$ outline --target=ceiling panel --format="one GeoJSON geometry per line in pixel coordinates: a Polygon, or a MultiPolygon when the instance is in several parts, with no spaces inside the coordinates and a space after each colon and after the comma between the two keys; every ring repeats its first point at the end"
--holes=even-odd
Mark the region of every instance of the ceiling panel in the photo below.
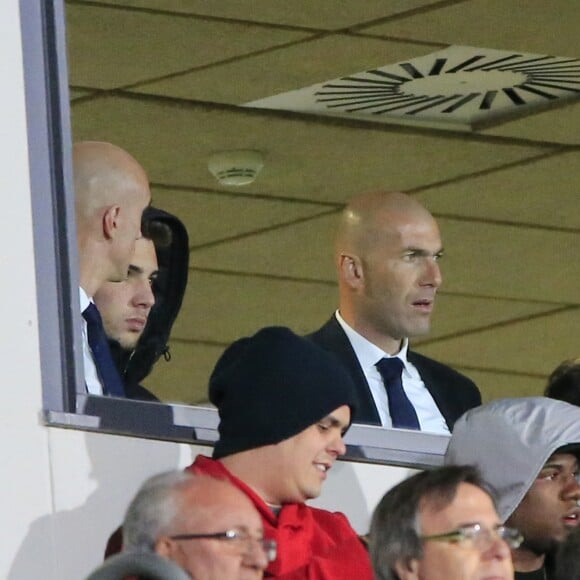
{"type": "Polygon", "coordinates": [[[74,85],[107,89],[123,86],[197,67],[303,38],[309,35],[302,32],[269,28],[244,24],[215,21],[210,22],[176,16],[90,5],[69,4],[67,8],[69,52],[75,56],[70,59],[70,81],[74,85]]]}
{"type": "Polygon", "coordinates": [[[240,104],[318,83],[339,76],[343,76],[434,51],[420,44],[393,42],[378,39],[340,35],[331,35],[249,57],[165,80],[139,86],[139,92],[157,94],[189,99],[208,100],[236,104],[240,104]]]}
{"type": "Polygon", "coordinates": [[[153,186],[152,191],[153,204],[178,216],[186,225],[189,235],[190,246],[194,247],[293,222],[304,218],[318,215],[329,211],[328,206],[311,203],[292,202],[237,195],[231,192],[216,192],[212,193],[178,190],[171,188],[161,188],[153,186]]]}
{"type": "Polygon", "coordinates": [[[451,44],[458,44],[562,56],[580,57],[580,38],[577,32],[579,13],[579,6],[577,2],[568,0],[525,0],[470,0],[463,2],[456,2],[441,6],[434,10],[421,12],[363,29],[369,33],[420,40],[428,40],[451,44]]]}
{"type": "Polygon", "coordinates": [[[515,137],[534,140],[539,142],[543,141],[568,145],[580,145],[580,103],[573,103],[561,108],[546,111],[527,118],[504,123],[496,127],[492,127],[481,132],[485,134],[509,137],[515,137]]]}
{"type": "Polygon", "coordinates": [[[456,220],[440,219],[446,250],[446,290],[454,292],[560,303],[580,304],[578,285],[580,278],[580,263],[578,259],[578,234],[514,226],[508,226],[485,223],[473,223],[456,220]]]}
{"type": "Polygon", "coordinates": [[[576,309],[544,316],[454,339],[442,340],[422,347],[421,351],[427,355],[451,364],[478,369],[500,371],[504,370],[539,376],[547,375],[564,360],[577,357],[579,353],[578,330],[580,323],[580,307],[576,309]]]}
{"type": "Polygon", "coordinates": [[[116,96],[82,102],[73,106],[73,126],[78,139],[96,139],[109,140],[127,148],[147,169],[153,182],[171,185],[196,185],[203,188],[212,187],[215,182],[207,170],[208,157],[216,151],[241,148],[258,150],[264,153],[266,164],[258,180],[244,191],[267,193],[300,199],[314,199],[320,201],[343,202],[357,191],[374,188],[405,190],[420,187],[473,172],[485,170],[537,155],[543,149],[519,144],[486,142],[477,138],[455,138],[450,135],[425,131],[406,132],[396,128],[362,131],[356,126],[309,122],[308,117],[296,119],[242,109],[213,109],[198,105],[188,105],[146,98],[116,96]]]}
{"type": "Polygon", "coordinates": [[[483,329],[495,326],[508,324],[514,321],[519,321],[539,314],[551,312],[560,307],[554,304],[538,302],[529,302],[521,300],[512,300],[455,295],[445,292],[446,284],[446,269],[444,259],[442,263],[443,283],[443,290],[438,293],[430,332],[426,337],[412,341],[417,345],[440,340],[441,338],[478,332],[483,329]]]}
{"type": "Polygon", "coordinates": [[[350,26],[433,4],[439,0],[390,0],[386,6],[384,0],[367,0],[363,3],[359,2],[341,2],[338,7],[336,0],[293,0],[289,2],[281,0],[216,0],[208,1],[204,0],[99,0],[104,4],[112,4],[179,12],[187,14],[201,14],[223,18],[228,18],[284,25],[301,26],[328,30],[350,26]]]}
{"type": "MultiPolygon", "coordinates": [[[[190,289],[182,307],[182,315],[176,321],[172,335],[181,340],[196,340],[220,342],[228,344],[240,336],[251,335],[263,326],[279,325],[288,326],[300,333],[305,333],[326,321],[336,306],[337,291],[333,284],[317,284],[284,279],[277,279],[192,270],[191,275],[190,289]],[[195,326],[187,323],[193,320],[197,321],[195,326]]],[[[190,260],[195,262],[195,255],[190,260]]]]}
{"type": "Polygon", "coordinates": [[[516,166],[437,187],[430,187],[415,196],[435,213],[517,223],[547,226],[555,228],[580,230],[580,197],[576,174],[568,170],[574,166],[580,166],[580,152],[573,151],[538,160],[533,163],[516,166]]]}
{"type": "Polygon", "coordinates": [[[93,93],[93,90],[77,89],[71,88],[69,92],[70,99],[73,100],[83,97],[85,97],[93,93]]]}
{"type": "Polygon", "coordinates": [[[234,272],[238,271],[240,264],[245,262],[244,268],[245,272],[274,276],[333,282],[335,277],[332,254],[334,232],[337,216],[326,216],[265,233],[252,236],[238,242],[234,241],[193,252],[190,259],[200,268],[214,268],[234,272]]]}

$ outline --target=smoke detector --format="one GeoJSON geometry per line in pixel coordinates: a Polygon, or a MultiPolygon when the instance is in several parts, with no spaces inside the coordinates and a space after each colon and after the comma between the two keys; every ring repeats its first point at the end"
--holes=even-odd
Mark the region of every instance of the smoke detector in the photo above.
{"type": "Polygon", "coordinates": [[[240,186],[247,185],[255,181],[256,177],[264,166],[263,158],[260,152],[252,150],[234,150],[216,153],[212,155],[208,162],[208,169],[216,178],[220,184],[230,186],[240,186]]]}
{"type": "Polygon", "coordinates": [[[456,45],[430,54],[339,78],[244,104],[249,107],[288,110],[317,114],[352,118],[374,122],[412,124],[446,129],[474,130],[562,103],[580,96],[580,59],[456,45]]]}

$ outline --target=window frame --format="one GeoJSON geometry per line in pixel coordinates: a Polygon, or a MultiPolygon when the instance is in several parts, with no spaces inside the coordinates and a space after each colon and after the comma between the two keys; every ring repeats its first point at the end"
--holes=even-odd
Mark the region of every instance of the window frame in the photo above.
{"type": "MultiPolygon", "coordinates": [[[[212,408],[96,397],[82,393],[83,381],[78,267],[71,154],[72,140],[66,45],[64,0],[37,2],[20,0],[29,149],[31,195],[34,229],[34,245],[39,311],[39,329],[44,418],[46,425],[119,434],[130,436],[210,445],[217,440],[218,413],[212,408]]],[[[346,437],[348,460],[418,468],[426,468],[441,465],[449,436],[360,425],[353,425],[346,437]]]]}

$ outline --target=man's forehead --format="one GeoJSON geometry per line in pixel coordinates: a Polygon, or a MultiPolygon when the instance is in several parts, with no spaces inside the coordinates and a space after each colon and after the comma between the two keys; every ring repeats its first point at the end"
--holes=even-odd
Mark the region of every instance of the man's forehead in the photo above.
{"type": "Polygon", "coordinates": [[[452,527],[484,522],[500,522],[492,499],[487,492],[480,487],[467,482],[463,482],[458,485],[453,498],[446,498],[435,490],[422,498],[419,504],[419,509],[423,524],[452,527]]]}
{"type": "Polygon", "coordinates": [[[261,528],[261,519],[254,505],[247,495],[228,481],[206,477],[201,477],[183,489],[182,501],[193,508],[196,514],[214,519],[222,514],[226,520],[242,516],[242,524],[253,524],[257,522],[261,528]]]}
{"type": "Polygon", "coordinates": [[[573,451],[568,449],[564,450],[558,450],[550,456],[544,465],[544,467],[552,465],[568,464],[577,466],[579,462],[580,447],[573,451]]]}
{"type": "Polygon", "coordinates": [[[144,273],[148,276],[152,273],[158,271],[158,262],[154,242],[145,238],[141,238],[135,242],[135,247],[134,254],[129,265],[134,269],[144,273]]]}
{"type": "Polygon", "coordinates": [[[351,413],[350,408],[346,405],[342,405],[344,406],[339,407],[321,419],[320,421],[327,421],[342,427],[347,427],[350,423],[350,419],[351,413]]]}

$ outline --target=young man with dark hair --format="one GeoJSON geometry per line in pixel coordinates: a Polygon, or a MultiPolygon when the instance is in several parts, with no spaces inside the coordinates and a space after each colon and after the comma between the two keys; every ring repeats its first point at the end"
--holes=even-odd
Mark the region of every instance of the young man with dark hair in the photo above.
{"type": "Polygon", "coordinates": [[[143,212],[142,227],[143,238],[137,240],[135,250],[128,269],[128,275],[125,281],[104,283],[95,294],[94,300],[101,315],[112,355],[123,381],[127,398],[155,401],[159,399],[139,383],[148,376],[157,360],[162,356],[169,360],[168,340],[172,326],[180,310],[188,279],[188,266],[189,244],[186,228],[178,218],[160,209],[149,207],[143,212]]]}
{"type": "Polygon", "coordinates": [[[478,467],[482,475],[496,493],[499,514],[502,522],[519,530],[524,538],[523,544],[512,552],[517,580],[549,580],[552,572],[551,560],[558,547],[569,533],[580,526],[580,409],[567,403],[542,397],[529,398],[497,400],[467,412],[456,424],[445,458],[446,464],[472,464],[478,467]]]}
{"type": "Polygon", "coordinates": [[[337,459],[345,453],[344,434],[349,427],[355,406],[352,381],[334,356],[286,328],[270,327],[261,330],[253,336],[236,341],[220,357],[210,379],[209,394],[220,415],[219,438],[211,458],[199,455],[189,470],[229,480],[249,497],[261,515],[266,536],[278,541],[278,558],[267,567],[266,575],[287,580],[372,580],[372,572],[367,550],[344,515],[310,507],[305,502],[319,495],[328,473],[337,459]]]}

